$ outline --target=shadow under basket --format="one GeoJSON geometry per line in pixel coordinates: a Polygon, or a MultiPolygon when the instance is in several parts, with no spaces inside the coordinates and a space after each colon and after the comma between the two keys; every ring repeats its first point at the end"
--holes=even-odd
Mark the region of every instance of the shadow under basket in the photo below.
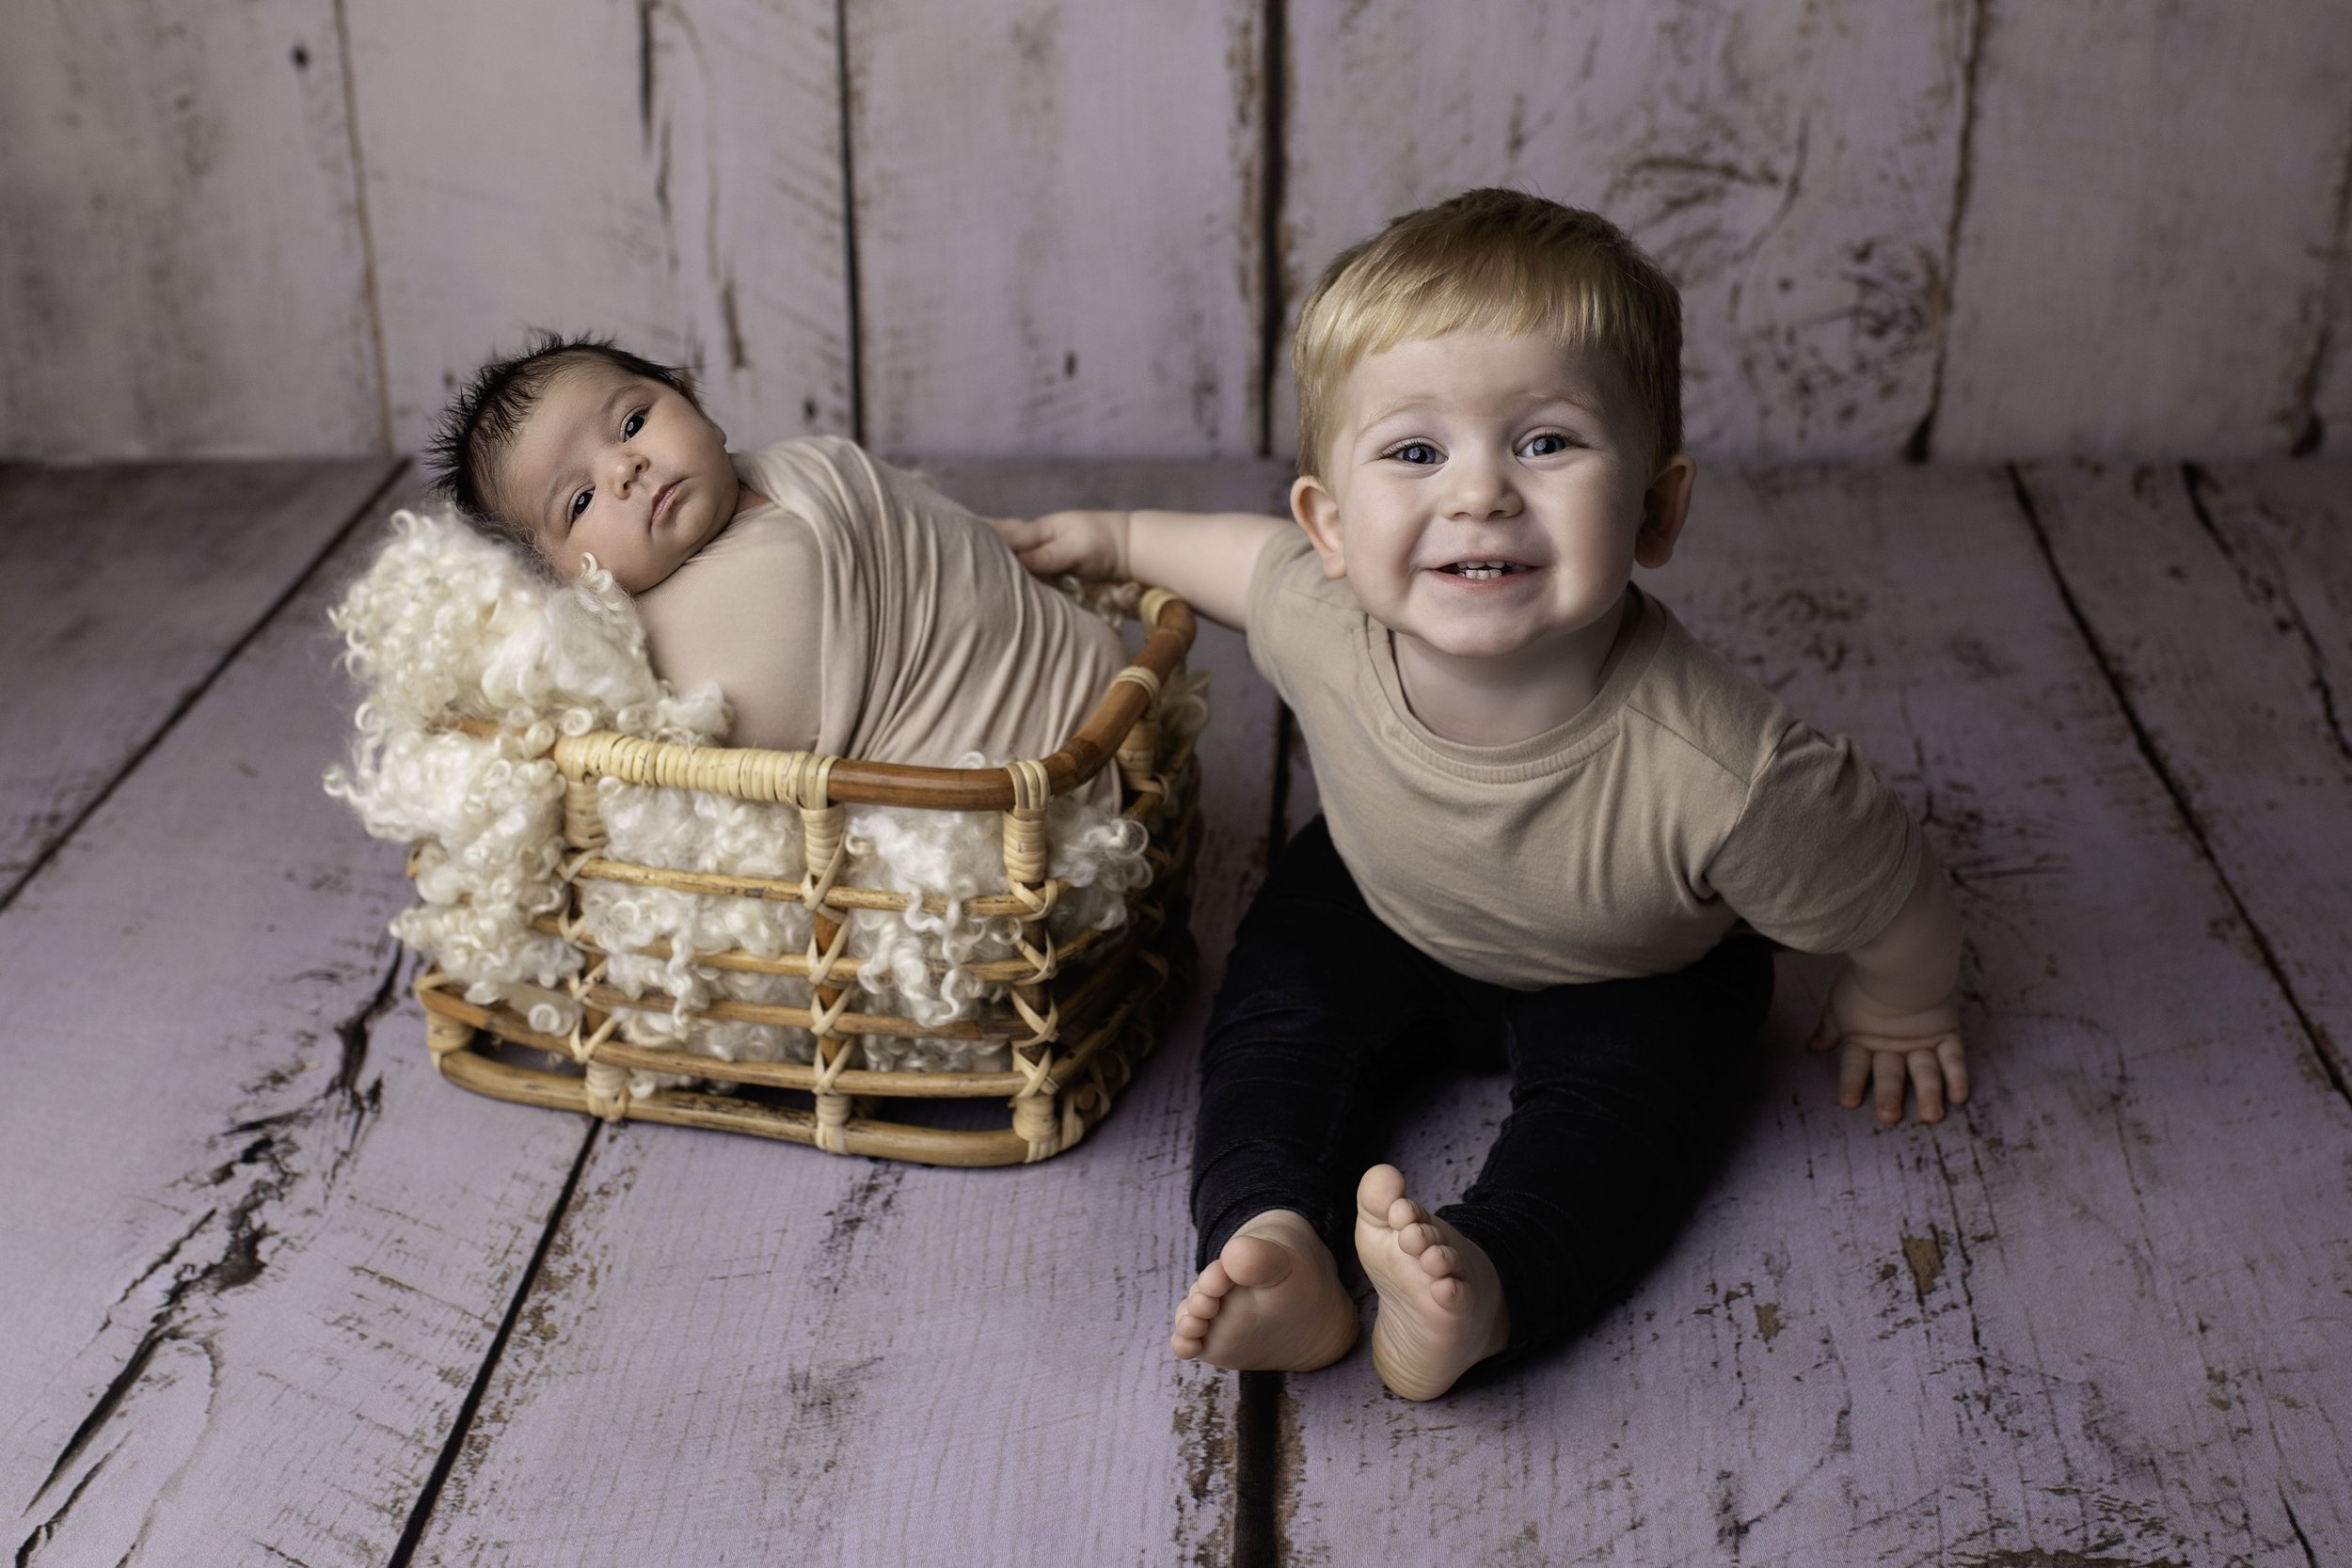
{"type": "MultiPolygon", "coordinates": [[[[556,740],[550,757],[564,781],[566,911],[538,923],[580,951],[580,1023],[566,1036],[536,1031],[513,1008],[466,1002],[462,985],[430,967],[416,981],[435,1065],[451,1083],[504,1101],[600,1116],[752,1133],[841,1152],[964,1167],[1037,1162],[1074,1146],[1104,1113],[1163,1029],[1193,974],[1187,911],[1199,796],[1190,732],[1160,723],[1161,689],[1181,673],[1197,627],[1188,606],[1162,590],[1140,594],[1146,642],[1071,739],[1051,756],[983,768],[930,768],[763,750],[680,746],[602,732],[556,740]],[[1005,890],[964,899],[965,914],[1016,923],[1015,957],[964,966],[1005,990],[971,1018],[931,1027],[901,1016],[859,1010],[861,960],[845,953],[844,916],[858,909],[946,911],[946,895],[835,886],[846,863],[846,807],[863,804],[1001,815],[1005,890]],[[805,978],[813,987],[808,1007],[715,999],[689,1016],[803,1028],[816,1038],[811,1063],[733,1062],[624,1041],[614,1034],[622,1011],[671,1012],[668,997],[633,998],[602,980],[606,953],[580,935],[580,883],[602,880],[806,906],[813,917],[805,952],[765,957],[739,950],[694,955],[697,966],[805,978]],[[675,870],[605,858],[596,781],[605,778],[799,807],[809,870],[799,880],[675,870]],[[1047,875],[1046,803],[1117,764],[1124,815],[1146,829],[1152,881],[1127,895],[1127,922],[1057,943],[1045,924],[1064,887],[1047,875]],[[853,1039],[868,1036],[1000,1044],[1009,1066],[995,1071],[853,1069],[853,1039]],[[631,1092],[632,1071],[684,1072],[735,1085],[631,1092]],[[992,1126],[970,1126],[992,1100],[1008,1108],[992,1126]],[[555,1068],[519,1065],[554,1056],[555,1068]]],[[[667,959],[661,944],[638,951],[667,959]]]]}

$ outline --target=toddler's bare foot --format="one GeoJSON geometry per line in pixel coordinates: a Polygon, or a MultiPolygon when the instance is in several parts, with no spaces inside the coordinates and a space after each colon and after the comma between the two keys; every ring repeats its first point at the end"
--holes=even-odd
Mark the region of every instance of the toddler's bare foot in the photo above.
{"type": "Polygon", "coordinates": [[[1403,1398],[1423,1402],[1443,1395],[1470,1366],[1504,1349],[1508,1342],[1508,1316],[1497,1273],[1484,1249],[1406,1196],[1405,1179],[1395,1165],[1382,1164],[1371,1168],[1359,1183],[1356,1240],[1359,1259],[1380,1300],[1373,1335],[1373,1364],[1385,1386],[1403,1398]]]}
{"type": "Polygon", "coordinates": [[[1358,1308],[1339,1281],[1335,1259],[1302,1214],[1278,1209],[1258,1214],[1240,1227],[1199,1276],[1178,1309],[1170,1347],[1179,1358],[1200,1358],[1228,1370],[1304,1371],[1331,1364],[1350,1350],[1359,1334],[1358,1308]]]}

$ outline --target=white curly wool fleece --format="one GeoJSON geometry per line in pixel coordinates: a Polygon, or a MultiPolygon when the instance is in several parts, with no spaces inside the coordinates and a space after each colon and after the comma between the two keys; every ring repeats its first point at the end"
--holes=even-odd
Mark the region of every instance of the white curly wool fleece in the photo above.
{"type": "MultiPolygon", "coordinates": [[[[711,743],[725,733],[728,712],[713,686],[676,694],[652,673],[635,604],[599,569],[569,586],[547,580],[515,552],[447,516],[401,512],[379,556],[328,616],[346,642],[345,666],[365,689],[349,763],[327,770],[326,792],[352,804],[371,835],[414,844],[419,905],[394,919],[392,933],[433,958],[476,1005],[508,1003],[548,1034],[570,1030],[579,1006],[561,986],[580,968],[577,949],[530,924],[563,908],[562,780],[548,754],[557,737],[604,730],[679,743],[711,743]],[[498,723],[500,734],[480,738],[446,727],[466,718],[498,723]]],[[[960,901],[1004,886],[998,818],[993,815],[853,807],[847,817],[851,859],[843,885],[944,894],[958,903],[944,914],[852,911],[848,952],[868,961],[855,1011],[900,1014],[930,1026],[970,1017],[995,990],[961,966],[1012,956],[1013,923],[964,917],[960,901]]],[[[710,969],[691,956],[736,948],[769,957],[804,945],[809,919],[800,906],[592,881],[581,884],[584,933],[613,955],[607,976],[628,994],[668,993],[674,1008],[622,1013],[622,1037],[729,1060],[810,1060],[813,1037],[798,1028],[689,1019],[690,1010],[719,997],[805,1006],[810,990],[801,979],[710,969]],[[663,961],[625,952],[659,940],[677,957],[663,961]]],[[[610,856],[675,869],[797,878],[803,868],[798,810],[692,792],[625,785],[608,779],[598,784],[610,856]]],[[[1070,884],[1048,923],[1059,936],[1124,923],[1126,892],[1150,881],[1141,826],[1064,796],[1049,805],[1050,875],[1070,884]]],[[[1002,1066],[1003,1052],[969,1042],[866,1038],[864,1064],[876,1069],[958,1069],[1002,1066]]],[[[638,1093],[667,1081],[639,1073],[638,1093]]]]}

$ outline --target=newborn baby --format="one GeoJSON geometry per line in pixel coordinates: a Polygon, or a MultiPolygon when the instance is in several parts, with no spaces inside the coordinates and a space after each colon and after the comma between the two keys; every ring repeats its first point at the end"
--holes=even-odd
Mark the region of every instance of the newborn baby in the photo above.
{"type": "MultiPolygon", "coordinates": [[[[985,520],[839,436],[792,438],[755,451],[730,452],[685,375],[595,339],[545,339],[524,355],[485,365],[448,412],[435,444],[437,483],[462,506],[529,547],[567,581],[592,559],[638,602],[656,671],[679,689],[715,682],[734,708],[733,744],[941,767],[1046,755],[1063,745],[1126,661],[1116,633],[1098,617],[1027,575],[985,520]]],[[[1088,795],[1108,804],[1117,785],[1106,768],[1088,795]]]]}

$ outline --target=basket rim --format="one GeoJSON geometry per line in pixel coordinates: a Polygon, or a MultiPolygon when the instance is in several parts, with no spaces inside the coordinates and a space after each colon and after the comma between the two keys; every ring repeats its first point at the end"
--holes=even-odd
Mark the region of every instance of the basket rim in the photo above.
{"type": "MultiPolygon", "coordinates": [[[[627,784],[691,788],[748,800],[787,803],[806,809],[835,805],[882,805],[946,810],[1035,810],[1025,781],[1041,771],[1044,797],[1063,796],[1091,781],[1110,761],[1191,649],[1199,622],[1187,603],[1168,590],[1145,588],[1135,617],[1151,628],[1144,646],[1120,671],[1070,739],[1048,756],[981,768],[939,768],[755,748],[715,747],[655,740],[602,730],[555,739],[550,756],[565,779],[580,784],[609,777],[627,784]]],[[[516,733],[494,720],[461,720],[449,727],[481,738],[516,733]]]]}

